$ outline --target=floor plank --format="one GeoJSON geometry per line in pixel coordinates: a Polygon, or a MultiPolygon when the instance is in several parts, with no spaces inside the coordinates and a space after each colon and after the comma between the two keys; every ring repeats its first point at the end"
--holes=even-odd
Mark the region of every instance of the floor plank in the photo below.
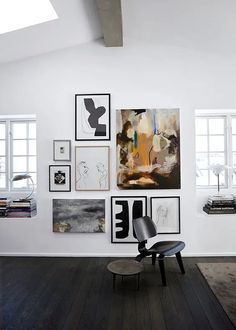
{"type": "Polygon", "coordinates": [[[158,264],[152,267],[150,258],[144,259],[144,271],[141,275],[140,290],[136,290],[136,277],[126,277],[122,283],[121,277],[117,278],[115,292],[112,287],[112,276],[107,270],[106,265],[115,258],[46,258],[0,257],[0,329],[18,329],[30,330],[34,329],[103,330],[146,330],[193,329],[206,330],[210,329],[223,330],[235,329],[196,266],[197,262],[236,262],[236,257],[224,258],[184,258],[186,274],[182,276],[175,258],[167,258],[166,263],[167,287],[162,286],[158,264]]]}

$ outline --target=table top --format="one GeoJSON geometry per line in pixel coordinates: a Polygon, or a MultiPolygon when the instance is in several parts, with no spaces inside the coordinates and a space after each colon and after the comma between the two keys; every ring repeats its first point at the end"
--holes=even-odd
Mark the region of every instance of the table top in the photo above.
{"type": "Polygon", "coordinates": [[[120,259],[109,263],[107,266],[107,268],[111,273],[119,275],[134,275],[139,273],[143,271],[143,264],[134,260],[124,259],[120,259]]]}

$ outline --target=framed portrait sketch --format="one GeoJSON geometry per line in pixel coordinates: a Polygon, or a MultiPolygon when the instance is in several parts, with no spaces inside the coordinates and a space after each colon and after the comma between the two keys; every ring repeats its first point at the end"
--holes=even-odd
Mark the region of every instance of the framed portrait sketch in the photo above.
{"type": "Polygon", "coordinates": [[[171,196],[169,197],[152,197],[150,198],[151,206],[151,217],[155,223],[159,234],[179,234],[180,232],[180,197],[176,196],[171,196]]]}
{"type": "Polygon", "coordinates": [[[50,165],[49,168],[49,191],[52,192],[67,192],[71,191],[71,166],[69,165],[50,165]]]}
{"type": "Polygon", "coordinates": [[[53,199],[53,232],[62,233],[105,233],[105,199],[53,199]]]}
{"type": "Polygon", "coordinates": [[[75,141],[87,141],[110,140],[110,94],[75,94],[75,141]]]}
{"type": "Polygon", "coordinates": [[[75,163],[76,161],[75,170],[75,190],[110,190],[109,179],[110,175],[109,160],[109,146],[97,146],[93,147],[87,146],[80,146],[75,148],[75,163]]]}
{"type": "Polygon", "coordinates": [[[132,223],[133,219],[143,216],[147,214],[147,196],[124,196],[120,197],[116,196],[112,196],[111,199],[111,243],[138,243],[137,239],[134,236],[133,225],[132,223]]]}
{"type": "Polygon", "coordinates": [[[71,161],[71,141],[69,140],[54,140],[53,143],[53,160],[56,161],[71,161]]]}

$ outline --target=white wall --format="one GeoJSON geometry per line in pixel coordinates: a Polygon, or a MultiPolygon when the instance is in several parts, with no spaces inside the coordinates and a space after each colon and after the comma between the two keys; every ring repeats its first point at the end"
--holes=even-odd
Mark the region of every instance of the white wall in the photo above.
{"type": "Polygon", "coordinates": [[[198,211],[195,182],[194,125],[194,110],[204,108],[236,108],[236,60],[232,57],[171,47],[155,46],[151,44],[139,43],[129,40],[124,48],[106,48],[98,42],[37,57],[22,61],[0,66],[0,114],[36,114],[38,125],[38,212],[37,218],[27,219],[0,219],[0,254],[85,255],[135,255],[138,246],[131,244],[111,244],[110,233],[110,195],[139,195],[156,196],[181,195],[181,226],[182,230],[180,235],[161,235],[159,239],[180,239],[186,242],[185,255],[236,255],[236,216],[229,215],[208,216],[198,211]],[[181,116],[181,164],[182,186],[181,190],[119,191],[116,187],[115,158],[115,112],[117,108],[132,108],[179,107],[181,116]],[[112,139],[110,143],[100,142],[99,145],[111,145],[111,190],[107,192],[75,192],[74,187],[74,146],[89,144],[74,142],[74,93],[103,93],[111,93],[112,123],[112,139]],[[52,232],[52,198],[98,198],[106,196],[106,234],[58,234],[52,232]],[[48,191],[48,165],[53,164],[52,145],[53,139],[71,139],[73,148],[72,157],[72,193],[53,193],[48,191]]]}

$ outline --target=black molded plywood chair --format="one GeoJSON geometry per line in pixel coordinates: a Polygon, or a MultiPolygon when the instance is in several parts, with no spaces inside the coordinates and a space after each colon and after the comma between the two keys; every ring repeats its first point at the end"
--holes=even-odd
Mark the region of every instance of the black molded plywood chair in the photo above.
{"type": "Polygon", "coordinates": [[[157,254],[158,256],[158,261],[163,285],[166,286],[166,280],[164,260],[166,256],[170,256],[175,255],[181,271],[183,275],[185,272],[180,251],[184,250],[185,243],[181,241],[161,241],[156,243],[152,246],[150,248],[146,248],[146,244],[148,239],[157,235],[157,229],[155,224],[151,218],[147,216],[145,216],[133,220],[134,233],[138,241],[139,241],[138,248],[140,254],[134,260],[140,261],[147,256],[152,256],[152,264],[155,265],[156,259],[157,254]]]}

